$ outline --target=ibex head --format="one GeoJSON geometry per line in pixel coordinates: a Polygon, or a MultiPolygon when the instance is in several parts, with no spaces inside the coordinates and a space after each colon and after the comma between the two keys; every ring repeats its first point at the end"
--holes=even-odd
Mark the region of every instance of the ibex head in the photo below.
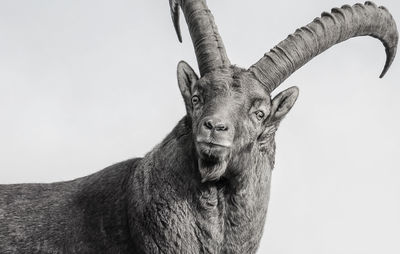
{"type": "Polygon", "coordinates": [[[395,56],[398,40],[398,34],[395,22],[389,12],[383,7],[378,7],[370,2],[332,9],[331,13],[322,13],[322,17],[299,29],[268,52],[256,63],[247,70],[231,65],[211,14],[204,0],[170,0],[172,18],[180,41],[181,37],[179,26],[179,7],[183,9],[195,50],[200,71],[201,79],[197,76],[191,67],[185,62],[180,62],[178,66],[178,83],[185,102],[188,116],[191,121],[200,174],[203,181],[217,180],[222,177],[227,178],[244,173],[240,171],[258,160],[265,160],[272,169],[275,149],[274,135],[280,122],[293,106],[298,96],[298,88],[292,87],[278,94],[275,98],[271,99],[270,93],[294,72],[314,57],[335,44],[356,36],[370,35],[381,40],[386,50],[387,59],[381,77],[387,72],[395,56]]]}

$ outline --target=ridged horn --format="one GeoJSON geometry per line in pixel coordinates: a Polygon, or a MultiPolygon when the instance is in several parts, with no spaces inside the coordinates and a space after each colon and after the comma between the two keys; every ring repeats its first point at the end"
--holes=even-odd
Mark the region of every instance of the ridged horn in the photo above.
{"type": "Polygon", "coordinates": [[[345,5],[340,8],[334,8],[331,13],[323,12],[321,17],[316,19],[307,25],[297,30],[263,56],[260,60],[248,69],[271,92],[293,73],[313,58],[332,46],[353,37],[369,35],[380,40],[383,44],[386,50],[386,62],[380,77],[381,79],[389,68],[395,57],[398,40],[398,33],[395,22],[392,16],[385,7],[378,7],[373,3],[368,1],[364,4],[356,4],[353,6],[345,5]]]}
{"type": "Polygon", "coordinates": [[[203,76],[207,73],[219,68],[229,66],[230,62],[227,56],[223,42],[218,32],[217,27],[214,21],[214,18],[207,6],[205,0],[169,0],[171,15],[173,22],[179,41],[182,42],[182,38],[179,23],[179,7],[181,7],[188,25],[194,47],[201,76],[203,76]]]}

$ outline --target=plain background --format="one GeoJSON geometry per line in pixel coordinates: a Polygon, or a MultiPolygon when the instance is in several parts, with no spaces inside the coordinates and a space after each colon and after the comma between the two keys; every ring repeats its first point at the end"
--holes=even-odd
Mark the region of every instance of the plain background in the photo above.
{"type": "MultiPolygon", "coordinates": [[[[97,0],[42,0],[38,1],[18,0],[0,0],[0,183],[49,182],[72,179],[90,174],[118,161],[143,155],[163,139],[185,112],[176,80],[176,65],[182,58],[198,70],[186,25],[182,20],[183,44],[178,43],[170,18],[167,0],[148,1],[128,0],[101,1],[97,0]]],[[[278,90],[294,85],[300,86],[300,97],[292,111],[282,124],[277,135],[277,153],[268,218],[259,253],[322,253],[353,254],[400,253],[400,85],[399,58],[395,61],[384,80],[378,78],[385,59],[384,48],[378,40],[368,37],[352,39],[332,48],[312,61],[289,78],[278,90]]],[[[322,12],[351,2],[335,0],[274,1],[258,0],[209,0],[209,7],[213,12],[232,63],[247,67],[257,61],[263,54],[297,28],[308,23],[322,12]]],[[[400,2],[396,0],[380,0],[378,4],[385,5],[400,23],[400,2]]]]}

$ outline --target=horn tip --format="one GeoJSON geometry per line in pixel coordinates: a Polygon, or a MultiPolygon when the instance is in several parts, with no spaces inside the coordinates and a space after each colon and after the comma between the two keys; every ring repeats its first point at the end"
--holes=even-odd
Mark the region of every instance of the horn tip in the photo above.
{"type": "Polygon", "coordinates": [[[179,4],[177,1],[173,0],[169,0],[171,17],[173,22],[174,27],[178,38],[179,42],[182,43],[182,37],[179,22],[180,18],[179,11],[179,4]]]}
{"type": "Polygon", "coordinates": [[[182,37],[180,28],[179,23],[179,16],[177,20],[173,15],[172,17],[174,26],[176,34],[180,43],[182,43],[182,37]]]}
{"type": "Polygon", "coordinates": [[[179,27],[177,30],[176,28],[176,32],[178,39],[178,40],[181,44],[183,42],[181,33],[179,27]]]}
{"type": "Polygon", "coordinates": [[[386,53],[387,57],[385,64],[385,65],[382,72],[379,77],[379,78],[383,78],[389,69],[395,57],[397,49],[396,45],[395,47],[389,48],[386,49],[386,53]]]}

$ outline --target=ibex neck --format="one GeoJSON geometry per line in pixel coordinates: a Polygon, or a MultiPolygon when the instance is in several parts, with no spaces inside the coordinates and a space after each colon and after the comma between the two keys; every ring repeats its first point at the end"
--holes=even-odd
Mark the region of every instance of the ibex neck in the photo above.
{"type": "Polygon", "coordinates": [[[198,171],[192,136],[192,131],[185,117],[180,122],[161,144],[143,158],[131,179],[128,193],[129,201],[128,209],[130,218],[131,235],[137,249],[143,252],[188,253],[253,253],[258,245],[260,232],[264,221],[268,199],[270,169],[263,168],[264,163],[258,162],[250,169],[242,169],[252,173],[238,189],[227,179],[214,182],[201,183],[201,178],[198,171]]]}
{"type": "Polygon", "coordinates": [[[246,168],[242,170],[252,171],[242,177],[245,178],[238,182],[239,187],[227,188],[225,195],[226,208],[225,223],[224,242],[223,253],[256,253],[262,234],[267,212],[270,192],[271,170],[268,161],[260,161],[260,163],[256,163],[253,168],[246,168]]]}

